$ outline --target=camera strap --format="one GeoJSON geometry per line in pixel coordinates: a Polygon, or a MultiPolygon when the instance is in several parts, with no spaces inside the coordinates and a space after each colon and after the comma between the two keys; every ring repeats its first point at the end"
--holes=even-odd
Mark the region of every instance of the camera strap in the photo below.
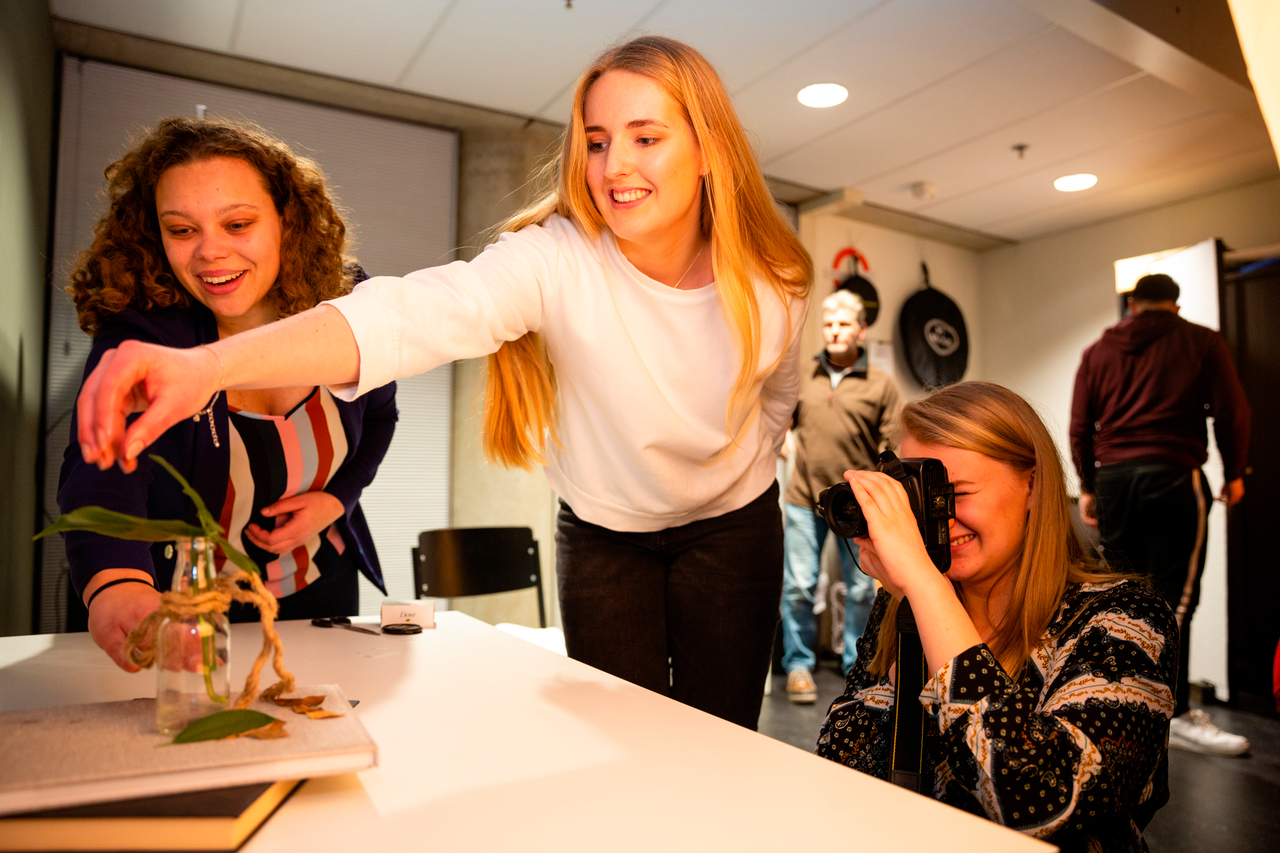
{"type": "Polygon", "coordinates": [[[896,621],[897,637],[896,673],[892,741],[890,782],[918,793],[926,793],[925,787],[928,783],[923,771],[924,715],[919,696],[924,687],[926,664],[914,616],[908,601],[904,597],[899,604],[896,621]]]}

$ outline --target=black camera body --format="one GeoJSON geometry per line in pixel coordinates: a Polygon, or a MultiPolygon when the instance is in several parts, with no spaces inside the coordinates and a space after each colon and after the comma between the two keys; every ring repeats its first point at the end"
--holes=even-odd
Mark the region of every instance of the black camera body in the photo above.
{"type": "MultiPolygon", "coordinates": [[[[941,461],[934,458],[913,458],[901,459],[888,450],[881,455],[877,469],[903,484],[928,554],[937,568],[944,573],[951,567],[949,520],[955,516],[954,488],[941,461]]],[[[868,536],[867,521],[849,484],[842,482],[821,491],[815,511],[836,535],[848,539],[868,536]]]]}

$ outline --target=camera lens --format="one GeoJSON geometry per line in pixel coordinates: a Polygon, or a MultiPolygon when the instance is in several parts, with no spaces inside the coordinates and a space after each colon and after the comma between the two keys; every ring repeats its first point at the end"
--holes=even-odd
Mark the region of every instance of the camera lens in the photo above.
{"type": "Polygon", "coordinates": [[[833,533],[843,538],[865,537],[867,533],[866,519],[848,483],[841,483],[824,490],[819,497],[819,513],[833,533]]]}

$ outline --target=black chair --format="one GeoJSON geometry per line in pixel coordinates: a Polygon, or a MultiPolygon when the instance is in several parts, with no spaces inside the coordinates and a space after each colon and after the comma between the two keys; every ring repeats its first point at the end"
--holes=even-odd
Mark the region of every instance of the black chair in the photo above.
{"type": "Polygon", "coordinates": [[[536,589],[540,627],[547,628],[538,545],[529,527],[504,527],[500,528],[459,528],[425,531],[420,534],[418,547],[412,550],[417,597],[450,598],[497,593],[532,588],[536,589]]]}

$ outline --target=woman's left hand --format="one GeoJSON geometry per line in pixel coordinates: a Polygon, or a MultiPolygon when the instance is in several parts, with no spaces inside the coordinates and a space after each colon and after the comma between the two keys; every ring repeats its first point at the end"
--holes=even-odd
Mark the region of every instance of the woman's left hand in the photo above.
{"type": "Polygon", "coordinates": [[[254,545],[271,553],[282,554],[292,550],[322,531],[345,514],[345,507],[335,496],[323,491],[312,491],[284,498],[262,509],[262,515],[277,519],[277,526],[270,532],[255,524],[245,526],[245,533],[254,545]]]}
{"type": "Polygon", "coordinates": [[[911,597],[912,589],[922,583],[935,582],[940,575],[927,552],[906,492],[900,483],[879,471],[849,471],[845,475],[868,523],[869,537],[857,539],[864,572],[877,580],[896,598],[911,597]]]}

